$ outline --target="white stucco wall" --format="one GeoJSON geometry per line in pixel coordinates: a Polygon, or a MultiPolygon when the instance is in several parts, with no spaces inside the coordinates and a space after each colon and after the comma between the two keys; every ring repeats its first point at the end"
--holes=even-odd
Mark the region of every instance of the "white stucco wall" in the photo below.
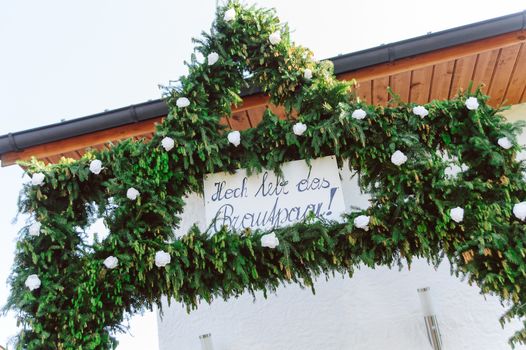
{"type": "MultiPolygon", "coordinates": [[[[272,349],[309,350],[331,350],[342,349],[365,350],[415,350],[430,349],[427,339],[416,288],[430,286],[442,336],[445,350],[464,349],[491,350],[508,349],[507,340],[520,325],[517,321],[501,329],[498,319],[505,309],[495,297],[479,295],[479,289],[450,275],[448,262],[444,262],[436,271],[421,259],[413,263],[411,269],[365,268],[356,271],[352,279],[339,276],[326,280],[322,277],[316,284],[316,295],[295,285],[282,286],[276,294],[265,299],[259,294],[254,301],[249,294],[227,302],[218,299],[210,305],[204,304],[188,315],[182,305],[173,302],[171,308],[164,302],[164,317],[158,321],[160,350],[200,350],[199,335],[211,332],[215,350],[268,350],[272,349]]],[[[185,232],[193,222],[204,223],[203,198],[192,196],[188,199],[181,232],[185,232]]],[[[349,172],[342,173],[345,197],[353,199],[345,204],[361,207],[367,206],[367,198],[359,193],[355,180],[349,181],[349,172]]],[[[515,112],[508,117],[513,120],[518,118],[515,112]]],[[[521,142],[526,144],[526,135],[522,135],[521,142]]]]}

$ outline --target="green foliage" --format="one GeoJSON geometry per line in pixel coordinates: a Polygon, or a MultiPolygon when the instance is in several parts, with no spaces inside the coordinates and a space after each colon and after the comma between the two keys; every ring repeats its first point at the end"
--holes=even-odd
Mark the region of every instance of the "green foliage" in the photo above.
{"type": "MultiPolygon", "coordinates": [[[[214,51],[221,57],[215,65],[199,64],[191,57],[188,76],[181,78],[181,88],[171,90],[166,97],[171,111],[150,142],[126,140],[109,150],[90,152],[77,161],[65,160],[48,167],[36,161],[26,165],[29,173],[44,172],[45,185],[24,187],[19,208],[42,224],[42,233],[38,237],[29,236],[27,227],[21,231],[11,282],[12,292],[6,309],[16,310],[22,330],[18,337],[18,349],[112,349],[116,343],[111,334],[122,329],[123,319],[141,309],[160,304],[162,294],[195,309],[200,300],[227,299],[248,291],[274,292],[282,283],[296,283],[312,288],[315,275],[339,273],[351,274],[359,264],[393,266],[420,256],[437,265],[444,256],[452,263],[452,272],[511,305],[501,322],[517,317],[524,320],[526,296],[525,225],[512,215],[512,206],[526,198],[525,163],[514,160],[519,147],[514,140],[520,127],[506,122],[477,89],[447,101],[434,101],[425,106],[430,112],[424,119],[411,112],[414,105],[393,101],[386,107],[367,105],[352,95],[353,82],[336,81],[329,62],[313,62],[311,52],[290,42],[288,27],[280,23],[273,11],[245,7],[234,0],[219,10],[210,35],[205,33],[195,49],[205,56],[214,51]],[[361,188],[372,195],[369,209],[347,215],[343,224],[309,221],[274,230],[281,244],[274,250],[261,247],[260,239],[264,232],[231,232],[226,228],[213,236],[194,227],[182,238],[172,237],[184,207],[183,196],[202,189],[203,174],[245,167],[254,172],[266,168],[278,171],[283,162],[299,159],[310,159],[334,154],[341,166],[346,161],[359,174],[361,188]],[[272,102],[285,106],[290,118],[282,121],[268,109],[258,126],[241,132],[240,147],[229,145],[224,127],[219,124],[220,116],[230,113],[231,105],[241,102],[239,93],[249,81],[271,96],[272,102]],[[83,240],[84,229],[98,217],[102,217],[111,235],[88,246],[83,240]],[[163,269],[153,265],[157,250],[169,252],[173,261],[163,269]],[[309,127],[302,137],[292,134],[293,112],[309,127]],[[37,273],[43,285],[32,292],[23,285],[28,275],[37,273]],[[449,209],[459,206],[465,209],[465,220],[457,224],[450,218],[449,209]],[[363,214],[371,217],[368,231],[354,227],[353,218],[363,214]],[[390,156],[399,149],[409,157],[401,167],[391,163],[390,156]],[[450,163],[469,166],[456,177],[445,176],[450,163]],[[105,167],[98,176],[88,170],[92,159],[100,159],[105,167]],[[110,270],[103,267],[103,260],[111,255],[119,258],[119,267],[110,270]],[[481,107],[470,112],[464,102],[469,95],[477,97],[481,107]],[[174,139],[175,147],[167,153],[160,145],[165,135],[174,139]],[[504,150],[496,142],[503,135],[514,141],[512,149],[504,150]],[[282,42],[272,46],[267,37],[276,30],[281,30],[282,42]],[[136,202],[126,198],[126,191],[132,186],[141,192],[136,202]],[[359,107],[368,112],[365,120],[352,119],[352,112],[359,107]],[[227,22],[222,18],[228,8],[236,9],[236,20],[227,22]],[[192,102],[187,108],[176,107],[176,100],[183,95],[192,102]],[[314,72],[311,81],[303,78],[306,67],[314,72]],[[244,72],[253,74],[246,81],[244,72]]],[[[509,342],[513,345],[526,342],[526,329],[518,331],[509,342]]]]}

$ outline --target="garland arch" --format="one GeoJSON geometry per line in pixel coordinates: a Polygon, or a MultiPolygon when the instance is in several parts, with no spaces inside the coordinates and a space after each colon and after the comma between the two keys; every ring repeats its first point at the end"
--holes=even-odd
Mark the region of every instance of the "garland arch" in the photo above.
{"type": "MultiPolygon", "coordinates": [[[[15,311],[22,328],[17,338],[17,349],[112,349],[116,343],[111,334],[121,329],[123,318],[145,307],[160,306],[162,294],[193,308],[201,300],[233,297],[245,292],[273,292],[281,283],[298,283],[312,288],[314,275],[338,273],[352,274],[355,266],[396,265],[420,256],[437,265],[444,256],[451,262],[453,274],[464,277],[481,288],[483,293],[496,295],[510,307],[500,321],[526,317],[526,237],[525,232],[526,202],[525,163],[514,159],[520,149],[515,140],[521,126],[505,122],[480,91],[460,93],[455,99],[418,106],[393,99],[386,108],[362,103],[352,92],[353,83],[335,80],[330,62],[314,62],[310,51],[290,42],[288,26],[281,24],[273,11],[248,7],[234,0],[219,9],[210,34],[204,33],[196,48],[206,59],[201,63],[192,55],[187,76],[166,96],[170,111],[150,142],[127,140],[108,150],[88,152],[79,161],[65,160],[50,166],[34,160],[26,165],[33,182],[24,186],[19,210],[32,216],[28,226],[21,230],[11,279],[11,294],[5,309],[15,311]],[[365,211],[346,214],[344,222],[307,221],[268,232],[231,232],[225,227],[214,236],[193,227],[182,239],[172,237],[184,207],[184,195],[201,190],[203,174],[246,168],[257,173],[264,168],[279,171],[280,164],[291,160],[316,158],[334,154],[341,166],[345,159],[359,175],[361,189],[372,194],[371,206],[365,211]],[[273,103],[284,106],[289,118],[282,121],[269,110],[256,128],[230,133],[219,122],[221,116],[231,114],[230,105],[240,103],[239,93],[248,81],[270,95],[273,103]],[[101,216],[111,234],[87,246],[83,230],[101,216]]],[[[526,328],[512,336],[510,344],[526,343],[526,328]]]]}

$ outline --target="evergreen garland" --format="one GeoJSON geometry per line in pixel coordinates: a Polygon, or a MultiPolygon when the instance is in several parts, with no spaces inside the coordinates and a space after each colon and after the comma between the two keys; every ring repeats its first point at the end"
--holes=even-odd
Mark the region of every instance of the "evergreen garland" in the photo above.
{"type": "MultiPolygon", "coordinates": [[[[526,199],[525,163],[514,159],[520,148],[515,141],[521,125],[506,123],[479,90],[462,94],[449,101],[434,101],[422,107],[401,102],[395,97],[386,108],[362,103],[353,93],[353,83],[335,80],[330,62],[314,62],[310,51],[290,42],[288,26],[281,24],[274,11],[245,6],[234,0],[218,10],[211,33],[196,41],[196,50],[206,58],[202,64],[192,55],[188,75],[166,97],[171,110],[150,142],[126,140],[108,150],[88,152],[79,161],[64,159],[58,164],[47,166],[35,160],[25,165],[34,182],[25,186],[20,201],[20,212],[31,215],[33,221],[20,232],[15,264],[10,280],[12,287],[6,310],[15,310],[22,329],[17,338],[17,349],[111,349],[117,344],[111,334],[122,329],[123,319],[139,310],[161,304],[162,294],[195,309],[201,300],[226,299],[248,292],[273,292],[283,283],[297,283],[312,288],[314,275],[340,273],[352,275],[355,266],[399,265],[420,256],[437,266],[444,256],[451,262],[453,272],[512,306],[500,321],[526,317],[525,207],[519,203],[526,199]],[[308,221],[272,231],[280,243],[274,250],[261,245],[262,231],[231,232],[226,228],[213,235],[194,226],[183,238],[173,238],[184,207],[184,196],[202,189],[203,174],[246,168],[252,173],[267,168],[277,171],[283,162],[300,159],[308,160],[335,154],[340,166],[348,159],[350,167],[359,174],[361,190],[372,194],[370,209],[346,215],[344,223],[308,221]],[[241,102],[239,91],[247,86],[257,86],[271,96],[271,103],[285,106],[288,120],[281,120],[268,109],[259,126],[240,132],[239,146],[229,143],[228,132],[219,122],[222,116],[231,114],[231,105],[241,102]],[[101,216],[110,232],[108,237],[86,245],[84,229],[101,216]],[[299,136],[293,128],[298,121],[308,128],[299,136]]],[[[510,344],[526,343],[526,329],[519,330],[510,340],[510,344]]]]}

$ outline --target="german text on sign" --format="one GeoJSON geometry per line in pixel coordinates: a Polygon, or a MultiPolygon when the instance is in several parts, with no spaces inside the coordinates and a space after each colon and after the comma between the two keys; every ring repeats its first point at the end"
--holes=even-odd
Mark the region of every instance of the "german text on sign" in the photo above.
{"type": "Polygon", "coordinates": [[[311,167],[303,160],[284,163],[282,167],[282,177],[271,171],[266,170],[258,174],[248,176],[245,169],[238,170],[235,174],[223,173],[210,174],[205,177],[204,182],[205,210],[207,222],[215,233],[224,225],[237,231],[241,231],[248,228],[253,229],[270,229],[289,225],[303,220],[309,215],[330,220],[339,220],[341,215],[345,210],[340,178],[335,158],[331,156],[317,159],[311,161],[311,167]]]}

